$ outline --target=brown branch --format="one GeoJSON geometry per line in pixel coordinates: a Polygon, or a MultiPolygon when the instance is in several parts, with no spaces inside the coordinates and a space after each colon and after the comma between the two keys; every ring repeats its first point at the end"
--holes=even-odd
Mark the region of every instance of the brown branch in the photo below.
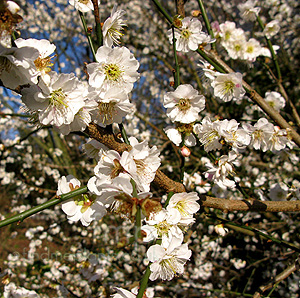
{"type": "Polygon", "coordinates": [[[184,19],[185,15],[184,4],[184,0],[176,0],[176,2],[177,14],[183,17],[184,19]]]}
{"type": "MultiPolygon", "coordinates": [[[[288,267],[282,272],[276,276],[273,280],[266,285],[262,286],[259,287],[258,292],[257,290],[253,296],[253,298],[258,298],[267,290],[273,287],[278,283],[285,279],[290,275],[297,270],[299,270],[298,265],[299,264],[294,263],[288,267]]],[[[296,261],[297,263],[297,260],[296,261]]]]}
{"type": "MultiPolygon", "coordinates": [[[[201,195],[200,196],[200,203],[202,207],[208,207],[221,210],[224,212],[234,211],[269,212],[295,212],[300,211],[300,201],[262,201],[254,199],[242,200],[232,200],[201,195]]],[[[130,151],[133,147],[124,143],[114,135],[112,131],[107,128],[103,128],[91,122],[86,130],[90,137],[95,139],[109,148],[116,151],[120,154],[125,151],[130,151]]],[[[159,189],[163,189],[164,191],[178,193],[186,191],[184,185],[169,178],[161,170],[157,170],[155,178],[153,182],[159,189]]]]}
{"type": "MultiPolygon", "coordinates": [[[[100,127],[94,123],[90,123],[86,130],[86,132],[91,138],[95,139],[106,146],[110,149],[114,150],[121,154],[125,151],[129,151],[133,148],[131,146],[121,142],[113,133],[113,132],[105,128],[100,127]]],[[[158,186],[159,188],[164,190],[167,192],[173,192],[177,193],[181,192],[185,192],[185,188],[184,185],[178,182],[174,181],[168,177],[162,172],[158,169],[154,180],[154,184],[158,186]]]]}
{"type": "Polygon", "coordinates": [[[300,211],[300,201],[262,201],[254,199],[242,200],[232,200],[220,198],[210,197],[211,196],[200,195],[200,205],[204,207],[208,207],[221,210],[224,212],[235,211],[268,212],[296,212],[300,211]]]}
{"type": "MultiPolygon", "coordinates": [[[[300,147],[300,136],[277,111],[270,106],[251,86],[244,81],[243,82],[243,86],[247,92],[252,101],[259,105],[261,109],[273,119],[281,128],[286,129],[287,129],[289,134],[292,138],[295,143],[300,147]]],[[[221,66],[225,71],[229,73],[234,72],[214,51],[211,51],[203,50],[204,53],[217,64],[221,66]]]]}

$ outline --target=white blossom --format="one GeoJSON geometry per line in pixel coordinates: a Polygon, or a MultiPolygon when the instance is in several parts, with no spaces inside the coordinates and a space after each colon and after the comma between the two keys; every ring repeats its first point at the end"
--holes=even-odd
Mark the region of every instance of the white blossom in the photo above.
{"type": "Polygon", "coordinates": [[[241,99],[244,95],[245,91],[242,85],[242,74],[238,73],[231,73],[227,74],[217,74],[216,79],[212,82],[212,86],[214,89],[214,95],[220,98],[225,102],[227,102],[233,100],[237,100],[241,99]]]}
{"type": "Polygon", "coordinates": [[[257,1],[249,0],[244,3],[238,4],[237,6],[241,13],[241,16],[246,20],[255,21],[260,11],[260,7],[255,7],[255,2],[257,1]]]}
{"type": "MultiPolygon", "coordinates": [[[[80,220],[83,225],[87,226],[94,220],[100,220],[106,213],[106,209],[103,203],[95,196],[87,194],[83,194],[70,199],[62,203],[62,209],[67,215],[68,219],[72,221],[76,221],[80,220]]],[[[66,176],[68,177],[62,176],[58,183],[58,188],[57,195],[61,195],[67,193],[80,187],[80,181],[71,175],[66,176]]]]}
{"type": "Polygon", "coordinates": [[[18,48],[29,47],[35,48],[39,53],[39,57],[34,60],[34,64],[36,68],[37,71],[36,76],[34,83],[38,83],[37,75],[38,76],[44,76],[49,72],[51,71],[51,66],[53,66],[52,59],[55,56],[51,54],[53,54],[56,48],[56,46],[45,39],[38,40],[33,38],[27,39],[18,38],[15,42],[18,48]]]}
{"type": "Polygon", "coordinates": [[[135,111],[135,106],[129,101],[127,93],[123,90],[116,87],[112,87],[106,92],[98,93],[100,92],[94,92],[92,93],[97,94],[92,97],[96,102],[97,104],[95,109],[93,109],[92,114],[92,120],[100,126],[104,127],[113,123],[121,123],[125,116],[135,111]]]}
{"type": "Polygon", "coordinates": [[[15,48],[17,47],[5,48],[0,43],[0,79],[5,87],[12,89],[14,89],[20,85],[36,83],[36,77],[37,71],[34,62],[39,56],[39,52],[35,48],[29,47],[15,48]]]}
{"type": "MultiPolygon", "coordinates": [[[[94,8],[93,4],[91,0],[69,0],[69,4],[75,7],[75,9],[76,9],[84,13],[89,11],[94,10],[94,8]]],[[[100,4],[100,0],[98,0],[98,4],[100,4]]]]}
{"type": "Polygon", "coordinates": [[[91,63],[87,65],[87,71],[89,75],[89,84],[93,87],[97,89],[101,92],[107,92],[111,87],[116,87],[125,92],[128,93],[133,89],[133,84],[139,77],[137,70],[139,66],[139,63],[130,52],[126,47],[118,47],[112,48],[105,46],[103,46],[97,49],[96,56],[96,61],[98,62],[91,63]]]}
{"type": "Polygon", "coordinates": [[[281,94],[277,92],[273,91],[271,92],[266,92],[265,97],[266,102],[272,107],[276,110],[278,111],[283,108],[284,108],[285,104],[285,100],[281,94]]]}
{"type": "Polygon", "coordinates": [[[198,113],[203,110],[204,110],[205,106],[205,99],[203,95],[199,95],[198,91],[188,84],[180,85],[172,92],[168,92],[164,97],[164,102],[163,104],[166,109],[167,107],[167,115],[171,120],[172,122],[191,123],[199,119],[198,113]]]}
{"type": "Polygon", "coordinates": [[[265,27],[263,32],[268,39],[269,39],[274,36],[280,31],[280,27],[279,22],[278,20],[272,20],[271,22],[267,23],[265,27]]]}
{"type": "Polygon", "coordinates": [[[155,280],[160,277],[163,280],[170,280],[177,274],[182,274],[184,271],[184,265],[191,256],[191,250],[189,250],[187,244],[181,244],[181,242],[178,238],[174,237],[171,242],[167,249],[162,246],[157,244],[150,246],[147,252],[147,257],[151,263],[150,268],[151,273],[150,276],[150,280],[155,280]]]}
{"type": "Polygon", "coordinates": [[[106,46],[111,47],[114,45],[119,45],[120,43],[119,38],[123,35],[120,30],[123,30],[123,26],[127,26],[125,22],[125,20],[123,20],[123,17],[126,12],[123,10],[117,10],[117,5],[114,5],[111,15],[104,23],[102,28],[104,44],[106,46]]]}
{"type": "Polygon", "coordinates": [[[40,79],[38,85],[34,85],[28,88],[22,88],[22,100],[29,109],[33,111],[37,111],[40,123],[44,125],[53,125],[59,128],[60,127],[65,124],[70,124],[74,119],[75,115],[85,104],[84,99],[87,94],[87,90],[84,84],[83,84],[72,74],[58,74],[55,72],[50,72],[48,76],[40,79]]]}
{"type": "MultiPolygon", "coordinates": [[[[181,26],[178,28],[174,28],[175,32],[176,46],[176,50],[184,52],[194,51],[198,49],[198,45],[205,42],[214,42],[205,33],[200,30],[202,30],[202,26],[199,20],[195,18],[190,17],[186,17],[181,20],[181,26]]],[[[171,28],[168,32],[168,37],[171,44],[173,44],[173,36],[171,28]]]]}

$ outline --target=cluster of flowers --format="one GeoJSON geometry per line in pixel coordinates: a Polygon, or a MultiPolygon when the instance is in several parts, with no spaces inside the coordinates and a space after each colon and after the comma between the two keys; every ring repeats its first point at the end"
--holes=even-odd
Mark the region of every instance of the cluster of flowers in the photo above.
{"type": "Polygon", "coordinates": [[[139,63],[126,47],[112,46],[119,44],[120,32],[125,24],[122,18],[125,12],[114,7],[112,14],[103,24],[104,40],[104,45],[96,51],[96,62],[87,65],[87,72],[89,76],[88,84],[79,80],[74,74],[59,74],[51,70],[53,54],[56,47],[47,40],[25,39],[20,38],[15,41],[15,46],[7,47],[0,45],[0,58],[3,62],[1,68],[0,79],[5,87],[15,90],[17,89],[22,96],[22,100],[37,122],[41,125],[52,125],[66,136],[72,131],[83,131],[92,120],[102,127],[114,123],[121,123],[123,117],[134,111],[134,105],[130,103],[128,95],[132,90],[134,82],[139,78],[138,69],[139,63]]]}
{"type": "MultiPolygon", "coordinates": [[[[183,265],[190,258],[191,253],[186,244],[182,244],[183,240],[183,231],[194,222],[193,214],[199,210],[198,197],[196,193],[182,193],[173,195],[167,207],[163,210],[159,201],[151,199],[150,185],[160,164],[159,152],[155,146],[150,149],[146,141],[139,143],[131,136],[130,141],[132,148],[130,152],[124,151],[121,155],[113,150],[100,149],[97,157],[98,163],[94,170],[95,176],[89,179],[88,186],[89,194],[81,195],[62,203],[62,209],[67,215],[69,220],[74,221],[80,220],[86,227],[93,220],[99,220],[105,215],[108,209],[119,213],[133,220],[139,206],[145,217],[146,224],[142,228],[144,235],[144,241],[148,242],[157,239],[161,240],[161,244],[151,245],[147,252],[148,259],[152,263],[150,267],[151,273],[150,279],[154,280],[158,278],[171,280],[176,273],[183,273],[183,265]]],[[[57,195],[70,192],[80,186],[80,181],[70,175],[59,179],[57,195]]],[[[102,145],[93,140],[86,147],[87,152],[93,152],[102,145]]]]}
{"type": "MultiPolygon", "coordinates": [[[[167,136],[178,146],[184,144],[188,146],[195,146],[198,140],[203,145],[205,151],[220,150],[225,145],[229,145],[232,150],[226,155],[222,155],[215,164],[208,165],[209,169],[205,174],[208,179],[213,181],[222,188],[231,188],[235,186],[235,181],[226,178],[234,173],[234,164],[238,165],[239,151],[244,149],[248,146],[257,150],[277,152],[286,148],[287,144],[290,148],[293,146],[288,135],[288,131],[275,126],[265,118],[261,118],[253,125],[246,123],[239,127],[240,124],[235,119],[229,120],[220,120],[212,121],[208,115],[199,123],[199,112],[203,110],[205,106],[205,99],[190,85],[181,85],[173,92],[168,92],[164,98],[164,107],[167,108],[167,116],[176,124],[176,128],[170,126],[165,129],[167,136]]],[[[242,86],[242,75],[238,73],[222,74],[207,68],[204,72],[212,81],[211,85],[214,89],[215,95],[223,99],[225,102],[232,99],[240,99],[244,96],[245,92],[242,86]]],[[[280,94],[276,92],[267,92],[266,97],[268,102],[278,109],[284,106],[284,100],[280,94]]]]}
{"type": "MultiPolygon", "coordinates": [[[[234,22],[226,21],[225,23],[219,24],[218,22],[214,22],[212,26],[215,36],[220,39],[221,45],[225,48],[228,53],[229,57],[233,59],[238,59],[245,60],[250,62],[254,62],[258,56],[265,56],[270,57],[270,51],[266,48],[261,46],[258,40],[254,38],[250,38],[248,41],[244,30],[240,28],[236,28],[236,24],[234,22]]],[[[255,7],[255,1],[250,0],[238,5],[241,15],[245,20],[254,21],[256,20],[260,9],[259,7],[255,7]]],[[[278,20],[274,20],[266,24],[263,34],[265,37],[270,38],[274,36],[279,32],[280,28],[278,20]]],[[[279,49],[279,46],[272,46],[275,51],[279,49]]]]}

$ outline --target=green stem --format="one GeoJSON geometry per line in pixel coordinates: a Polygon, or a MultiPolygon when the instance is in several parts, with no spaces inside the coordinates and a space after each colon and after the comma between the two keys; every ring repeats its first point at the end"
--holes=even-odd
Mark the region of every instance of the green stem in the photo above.
{"type": "Polygon", "coordinates": [[[177,53],[176,49],[176,45],[175,30],[174,26],[172,26],[173,44],[173,49],[175,64],[174,82],[174,85],[175,89],[180,85],[180,81],[179,66],[177,53]]]}
{"type": "Polygon", "coordinates": [[[141,228],[141,207],[139,206],[137,206],[136,220],[135,223],[135,240],[137,241],[138,239],[142,239],[141,228]]]}
{"type": "Polygon", "coordinates": [[[126,144],[130,145],[130,143],[128,139],[126,131],[123,124],[121,123],[118,125],[123,139],[126,144]]]}
{"type": "Polygon", "coordinates": [[[159,1],[155,0],[152,0],[152,1],[156,6],[161,13],[162,13],[169,23],[171,25],[173,24],[173,20],[171,16],[168,14],[159,1]]]}
{"type": "Polygon", "coordinates": [[[140,283],[140,287],[137,295],[136,298],[142,298],[147,287],[149,278],[151,273],[150,268],[150,263],[147,267],[143,277],[140,283]]]}
{"type": "MultiPolygon", "coordinates": [[[[273,48],[273,46],[270,40],[265,36],[265,37],[267,44],[268,47],[271,53],[272,58],[277,74],[277,78],[281,83],[282,77],[280,69],[278,62],[277,57],[273,48]]],[[[257,20],[262,30],[266,29],[261,19],[258,14],[257,19],[257,20]]]]}
{"type": "MultiPolygon", "coordinates": [[[[206,10],[205,8],[202,0],[197,0],[199,5],[200,10],[204,21],[208,32],[212,39],[214,39],[214,34],[212,29],[207,15],[206,10]]],[[[214,43],[216,42],[212,43],[212,47],[215,51],[216,48],[216,44],[214,43]]]]}
{"type": "Polygon", "coordinates": [[[83,25],[84,30],[88,40],[89,45],[91,49],[93,56],[93,60],[96,61],[96,54],[94,46],[92,39],[91,34],[88,29],[87,26],[85,18],[82,12],[80,11],[78,11],[80,16],[81,21],[83,25]]]}
{"type": "Polygon", "coordinates": [[[227,71],[222,68],[222,67],[209,57],[208,56],[205,52],[199,49],[197,49],[196,52],[203,58],[213,66],[218,72],[223,73],[227,73],[227,71]]]}
{"type": "Polygon", "coordinates": [[[21,223],[24,219],[41,211],[49,208],[63,202],[68,200],[79,195],[86,193],[88,190],[86,186],[77,189],[66,194],[63,194],[59,196],[44,203],[34,207],[19,214],[11,217],[7,219],[0,221],[0,228],[13,223],[16,222],[21,223]]]}
{"type": "Polygon", "coordinates": [[[168,193],[167,199],[164,205],[164,207],[165,209],[168,205],[170,200],[174,193],[174,191],[173,193],[172,191],[168,193]]]}
{"type": "Polygon", "coordinates": [[[231,221],[215,215],[213,214],[206,214],[208,217],[220,220],[221,222],[225,222],[227,227],[231,226],[238,227],[238,228],[247,230],[252,232],[264,238],[271,240],[276,243],[280,244],[295,251],[300,252],[300,248],[289,242],[277,239],[265,233],[261,232],[258,230],[248,226],[237,224],[231,221]]]}

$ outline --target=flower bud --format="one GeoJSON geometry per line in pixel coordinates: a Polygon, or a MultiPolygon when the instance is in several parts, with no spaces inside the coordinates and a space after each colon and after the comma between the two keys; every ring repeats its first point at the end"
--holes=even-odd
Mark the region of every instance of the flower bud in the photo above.
{"type": "Polygon", "coordinates": [[[191,151],[188,147],[184,146],[181,148],[181,155],[184,157],[189,157],[191,153],[191,151]]]}

